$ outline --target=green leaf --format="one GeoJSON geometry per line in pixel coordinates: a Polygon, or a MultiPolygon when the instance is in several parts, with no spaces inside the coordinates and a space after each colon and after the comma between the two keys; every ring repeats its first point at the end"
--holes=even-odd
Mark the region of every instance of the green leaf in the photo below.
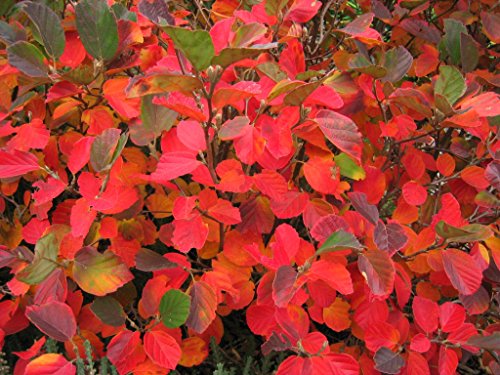
{"type": "Polygon", "coordinates": [[[347,248],[357,250],[361,249],[363,247],[352,233],[346,232],[342,230],[339,230],[331,235],[316,252],[316,256],[324,253],[329,252],[340,250],[347,248]]]}
{"type": "Polygon", "coordinates": [[[277,47],[277,43],[268,43],[270,44],[256,45],[246,48],[225,48],[221,50],[219,54],[212,59],[211,64],[214,65],[219,65],[224,68],[228,67],[228,66],[241,60],[249,58],[253,58],[266,51],[267,50],[277,47]]]}
{"type": "Polygon", "coordinates": [[[168,328],[176,328],[185,323],[189,314],[191,305],[191,297],[177,289],[169,289],[163,296],[160,302],[159,311],[163,324],[168,328]]]}
{"type": "Polygon", "coordinates": [[[440,72],[439,77],[436,82],[434,89],[435,93],[444,96],[449,102],[452,105],[465,93],[466,89],[466,84],[464,79],[458,69],[452,66],[441,66],[439,70],[440,72]]]}
{"type": "Polygon", "coordinates": [[[114,3],[111,7],[111,9],[114,15],[117,20],[121,19],[130,21],[135,22],[137,22],[137,14],[128,10],[123,4],[119,3],[114,3]]]}
{"type": "Polygon", "coordinates": [[[111,160],[109,167],[110,168],[111,168],[120,155],[124,148],[128,140],[129,135],[128,133],[124,133],[122,134],[121,134],[116,147],[112,155],[111,160]]]}
{"type": "Polygon", "coordinates": [[[36,28],[43,42],[46,52],[55,59],[59,58],[63,54],[65,47],[65,38],[64,31],[61,25],[61,22],[57,14],[51,9],[42,3],[24,2],[23,4],[23,10],[28,16],[36,28]]]}
{"type": "Polygon", "coordinates": [[[498,199],[495,195],[490,193],[486,191],[481,191],[475,196],[474,201],[477,205],[481,207],[494,208],[500,207],[500,199],[498,199]]]}
{"type": "Polygon", "coordinates": [[[0,40],[7,45],[20,41],[26,40],[26,35],[25,31],[18,28],[3,21],[0,21],[0,40]]]}
{"type": "Polygon", "coordinates": [[[96,298],[90,307],[92,311],[104,324],[116,327],[122,326],[125,322],[126,318],[122,305],[114,298],[109,296],[107,296],[100,298],[96,298]]]}
{"type": "Polygon", "coordinates": [[[288,93],[297,88],[304,85],[305,84],[301,81],[291,81],[287,79],[284,79],[276,84],[273,88],[269,93],[267,99],[268,103],[269,102],[281,95],[285,93],[288,93]]]}
{"type": "Polygon", "coordinates": [[[265,9],[266,13],[270,16],[278,16],[278,13],[287,5],[288,1],[286,0],[267,0],[265,4],[265,9]]]}
{"type": "Polygon", "coordinates": [[[460,36],[461,60],[462,68],[465,73],[473,71],[476,67],[478,63],[479,59],[479,55],[478,48],[475,43],[474,38],[467,34],[462,33],[460,36]]]}
{"type": "Polygon", "coordinates": [[[364,169],[356,163],[354,159],[345,153],[340,153],[339,155],[335,155],[334,159],[335,163],[340,169],[340,173],[342,176],[350,178],[356,181],[362,180],[366,178],[366,173],[364,169]]]}
{"type": "Polygon", "coordinates": [[[32,44],[25,41],[21,41],[14,43],[7,47],[7,51],[9,63],[25,74],[32,77],[48,77],[48,71],[47,67],[44,63],[44,56],[38,48],[32,44]]]}
{"type": "Polygon", "coordinates": [[[154,96],[150,95],[142,97],[141,106],[141,116],[142,124],[132,127],[131,128],[131,139],[136,145],[143,146],[148,144],[156,138],[161,135],[162,132],[170,130],[177,118],[177,112],[163,106],[152,103],[154,96]]]}
{"type": "Polygon", "coordinates": [[[357,53],[349,60],[348,67],[356,71],[370,75],[375,78],[381,78],[387,75],[387,69],[381,66],[372,64],[363,54],[357,53]]]}
{"type": "Polygon", "coordinates": [[[82,42],[87,52],[96,59],[103,60],[109,60],[113,58],[118,48],[119,41],[117,23],[115,18],[108,6],[105,0],[82,0],[77,3],[75,10],[76,18],[76,26],[82,42]]]}
{"type": "Polygon", "coordinates": [[[490,238],[493,234],[489,227],[478,224],[470,224],[459,228],[446,223],[446,222],[442,220],[436,224],[435,229],[437,234],[449,242],[453,242],[466,243],[471,242],[482,241],[490,238]]]}
{"type": "Polygon", "coordinates": [[[16,0],[3,0],[1,1],[0,2],[0,17],[2,17],[6,15],[11,9],[14,4],[15,4],[16,0]]]}
{"type": "Polygon", "coordinates": [[[444,29],[445,33],[443,37],[443,43],[449,56],[450,56],[451,62],[455,65],[459,65],[461,60],[461,48],[460,44],[461,34],[468,34],[466,27],[460,21],[450,18],[446,18],[444,21],[444,29]]]}
{"type": "Polygon", "coordinates": [[[385,55],[384,67],[387,71],[387,74],[381,78],[381,81],[386,82],[386,81],[393,82],[397,82],[401,80],[405,75],[408,71],[412,65],[413,59],[412,55],[402,46],[399,46],[388,51],[385,55]]]}
{"type": "Polygon", "coordinates": [[[19,272],[16,276],[17,279],[28,284],[33,285],[39,284],[43,281],[58,267],[57,260],[59,249],[59,241],[54,233],[49,233],[38,240],[35,246],[35,254],[32,263],[19,272]]]}
{"type": "Polygon", "coordinates": [[[210,35],[207,31],[201,30],[189,30],[181,27],[165,26],[163,28],[173,41],[175,45],[185,56],[191,63],[196,70],[200,71],[210,66],[212,59],[215,54],[214,46],[210,35]]]}
{"type": "Polygon", "coordinates": [[[256,66],[256,69],[267,76],[267,77],[271,79],[275,82],[279,82],[287,79],[287,74],[282,71],[277,63],[273,62],[265,62],[256,66]]]}

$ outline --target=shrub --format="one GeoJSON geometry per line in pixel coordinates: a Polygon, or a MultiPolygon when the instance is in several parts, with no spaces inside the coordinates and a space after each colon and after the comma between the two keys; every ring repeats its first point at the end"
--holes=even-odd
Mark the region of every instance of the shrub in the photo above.
{"type": "Polygon", "coordinates": [[[444,1],[228,0],[200,1],[131,0],[25,1],[3,0],[0,5],[1,74],[0,117],[0,262],[1,272],[0,343],[3,348],[2,371],[24,374],[195,374],[269,373],[284,374],[414,374],[495,373],[499,371],[498,289],[500,258],[498,231],[500,172],[498,130],[500,110],[497,67],[500,16],[494,1],[444,1]]]}

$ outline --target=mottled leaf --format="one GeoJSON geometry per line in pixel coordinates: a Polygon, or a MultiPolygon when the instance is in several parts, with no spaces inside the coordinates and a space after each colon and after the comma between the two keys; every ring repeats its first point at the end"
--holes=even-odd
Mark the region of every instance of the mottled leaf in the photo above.
{"type": "Polygon", "coordinates": [[[186,325],[198,333],[204,332],[215,318],[216,317],[217,299],[216,295],[211,286],[202,281],[195,282],[190,290],[191,302],[190,312],[186,324],[186,325]]]}
{"type": "Polygon", "coordinates": [[[113,292],[134,278],[126,265],[116,256],[109,250],[101,254],[91,247],[85,247],[76,254],[73,269],[73,278],[80,288],[86,292],[98,296],[103,296],[113,292]]]}

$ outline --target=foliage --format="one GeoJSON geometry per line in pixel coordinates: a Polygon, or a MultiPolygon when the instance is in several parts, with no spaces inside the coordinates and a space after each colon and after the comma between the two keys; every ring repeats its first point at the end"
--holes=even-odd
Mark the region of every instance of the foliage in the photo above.
{"type": "Polygon", "coordinates": [[[498,73],[500,8],[493,0],[374,0],[370,1],[304,0],[180,0],[86,0],[21,1],[0,1],[1,80],[0,94],[0,349],[7,354],[0,367],[15,374],[103,374],[232,373],[321,374],[414,374],[495,373],[499,371],[498,284],[500,280],[500,243],[498,236],[500,165],[498,73]]]}

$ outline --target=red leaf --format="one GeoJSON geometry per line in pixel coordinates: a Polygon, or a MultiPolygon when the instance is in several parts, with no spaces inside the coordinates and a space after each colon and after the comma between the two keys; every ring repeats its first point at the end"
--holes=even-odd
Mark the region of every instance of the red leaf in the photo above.
{"type": "Polygon", "coordinates": [[[381,250],[388,252],[391,257],[398,251],[404,247],[408,241],[408,237],[405,232],[402,226],[394,222],[386,225],[380,220],[375,228],[374,233],[374,240],[378,248],[381,250]]]}
{"type": "Polygon", "coordinates": [[[446,302],[439,306],[439,318],[442,331],[447,333],[452,332],[460,328],[465,322],[466,314],[464,307],[458,304],[450,302],[446,302]]]}
{"type": "Polygon", "coordinates": [[[463,169],[460,174],[461,178],[469,185],[473,186],[479,190],[484,190],[490,185],[489,181],[485,177],[485,171],[483,168],[476,166],[470,166],[463,169]]]}
{"type": "Polygon", "coordinates": [[[273,299],[277,307],[286,307],[295,294],[297,290],[295,284],[298,275],[294,268],[288,265],[283,265],[278,268],[272,286],[273,288],[272,293],[273,299]]]}
{"type": "Polygon", "coordinates": [[[193,172],[198,166],[202,165],[201,162],[196,159],[191,152],[181,151],[175,151],[173,152],[169,152],[162,155],[158,163],[156,171],[151,174],[151,180],[157,182],[164,183],[186,174],[193,172]]]}
{"type": "Polygon", "coordinates": [[[277,328],[277,324],[274,316],[275,310],[274,306],[263,305],[253,304],[246,311],[246,319],[248,326],[253,333],[257,335],[269,336],[277,328]]]}
{"type": "Polygon", "coordinates": [[[201,217],[197,216],[196,218],[185,220],[174,220],[174,229],[172,241],[177,249],[185,253],[186,253],[193,248],[200,249],[204,245],[209,233],[208,225],[204,223],[201,217]]]}
{"type": "Polygon", "coordinates": [[[60,354],[52,353],[48,353],[40,356],[31,361],[26,367],[23,374],[26,375],[74,375],[76,372],[76,367],[70,362],[60,354]]]}
{"type": "Polygon", "coordinates": [[[458,359],[457,354],[451,349],[441,345],[439,353],[439,375],[455,375],[455,372],[458,365],[458,359]]]}
{"type": "Polygon", "coordinates": [[[309,198],[307,194],[293,191],[289,191],[286,195],[282,197],[284,200],[274,201],[276,200],[271,201],[271,208],[273,212],[278,218],[283,219],[292,218],[300,215],[304,210],[308,202],[309,198]]]}
{"type": "Polygon", "coordinates": [[[4,178],[15,177],[21,176],[29,172],[34,171],[39,169],[38,160],[33,154],[16,150],[13,150],[9,152],[4,151],[0,151],[0,178],[4,178]]]}
{"type": "Polygon", "coordinates": [[[303,104],[305,106],[310,106],[317,105],[326,107],[333,110],[341,108],[344,104],[344,102],[338,93],[333,89],[329,86],[324,85],[319,87],[311,94],[306,98],[303,104]]]}
{"type": "Polygon", "coordinates": [[[22,232],[23,237],[26,242],[31,244],[35,244],[43,235],[46,229],[50,227],[50,222],[47,220],[38,220],[35,216],[23,227],[22,232]]]}
{"type": "Polygon", "coordinates": [[[73,69],[79,67],[82,63],[86,56],[86,51],[81,41],[77,31],[69,31],[65,33],[66,41],[66,46],[63,54],[60,58],[60,62],[65,65],[73,69]]]}
{"type": "Polygon", "coordinates": [[[71,209],[70,224],[71,222],[71,232],[74,237],[85,237],[89,230],[97,215],[97,212],[91,208],[85,198],[79,198],[76,202],[71,209]]]}
{"type": "Polygon", "coordinates": [[[400,334],[398,330],[388,323],[384,322],[378,322],[373,324],[372,324],[366,329],[364,337],[365,342],[367,348],[371,351],[375,352],[381,348],[384,347],[391,349],[395,348],[400,338],[400,334]]]}
{"type": "Polygon", "coordinates": [[[93,137],[83,137],[74,144],[70,155],[69,156],[67,165],[70,171],[75,174],[79,171],[89,162],[91,149],[94,139],[93,137]]]}
{"type": "Polygon", "coordinates": [[[66,341],[72,338],[76,333],[76,321],[72,310],[67,304],[57,301],[53,301],[40,306],[28,306],[26,309],[26,315],[31,322],[42,332],[52,338],[58,341],[66,341]]]}
{"type": "Polygon", "coordinates": [[[423,334],[419,333],[413,337],[410,344],[410,349],[416,352],[423,353],[427,352],[431,347],[431,343],[429,339],[423,334]]]}
{"type": "Polygon", "coordinates": [[[177,135],[180,141],[187,147],[192,150],[197,151],[203,151],[206,149],[205,134],[200,123],[196,121],[181,121],[177,126],[177,135]]]}
{"type": "Polygon", "coordinates": [[[274,241],[271,245],[272,253],[272,259],[265,256],[260,256],[260,262],[267,267],[276,271],[281,265],[289,265],[299,250],[300,242],[300,238],[296,230],[288,224],[282,224],[277,227],[275,232],[274,241]]]}
{"type": "Polygon", "coordinates": [[[37,206],[51,201],[58,196],[64,191],[66,187],[66,183],[65,183],[59,179],[56,179],[52,177],[48,177],[47,181],[39,180],[32,185],[39,189],[33,193],[33,198],[35,199],[37,206]]]}
{"type": "Polygon", "coordinates": [[[227,105],[230,105],[237,109],[242,110],[244,109],[244,105],[243,100],[251,98],[256,95],[261,93],[261,89],[260,84],[252,81],[241,81],[231,86],[223,87],[216,89],[213,97],[213,105],[218,108],[221,108],[227,105]]]}
{"type": "Polygon", "coordinates": [[[410,352],[408,356],[406,370],[406,375],[431,375],[428,362],[426,358],[420,354],[414,352],[410,352]]]}
{"type": "Polygon", "coordinates": [[[175,369],[181,357],[181,348],[175,339],[168,334],[162,331],[148,331],[144,336],[144,349],[149,358],[156,364],[167,369],[175,369]]]}
{"type": "Polygon", "coordinates": [[[482,277],[482,271],[476,264],[473,258],[468,254],[462,251],[454,249],[448,249],[442,252],[442,256],[444,269],[453,286],[463,295],[470,295],[476,292],[481,285],[482,277]]]}
{"type": "Polygon", "coordinates": [[[262,194],[269,196],[271,199],[279,201],[283,200],[284,196],[288,191],[288,186],[286,181],[282,175],[278,172],[264,169],[262,172],[253,176],[253,180],[255,184],[262,194]]]}
{"type": "Polygon", "coordinates": [[[315,119],[321,130],[329,141],[341,150],[352,156],[360,162],[363,143],[362,142],[362,138],[355,123],[350,118],[330,110],[319,110],[315,119]]]}
{"type": "Polygon", "coordinates": [[[190,328],[199,333],[203,333],[216,317],[217,297],[211,287],[203,281],[199,281],[193,284],[190,294],[191,298],[191,303],[190,312],[186,324],[190,328]]]}
{"type": "Polygon", "coordinates": [[[342,264],[324,260],[320,260],[313,263],[307,274],[308,279],[313,280],[322,280],[328,284],[332,288],[340,292],[341,294],[348,295],[353,293],[353,286],[351,276],[348,270],[342,264]]]}
{"type": "Polygon", "coordinates": [[[424,175],[426,168],[425,164],[420,154],[413,152],[407,152],[401,160],[406,172],[413,180],[418,180],[424,175]]]}
{"type": "Polygon", "coordinates": [[[311,230],[311,234],[315,240],[321,243],[328,238],[335,232],[341,230],[345,231],[349,231],[350,229],[349,225],[343,217],[331,214],[333,215],[328,215],[321,218],[317,221],[311,230]]]}
{"type": "Polygon", "coordinates": [[[276,375],[303,375],[314,374],[311,361],[309,358],[304,358],[296,356],[290,356],[281,363],[277,370],[276,375]]]}
{"type": "Polygon", "coordinates": [[[304,72],[306,68],[305,59],[304,53],[302,44],[296,39],[294,38],[287,42],[287,46],[281,53],[279,59],[279,65],[282,70],[288,74],[291,79],[295,79],[298,73],[304,72]]]}
{"type": "Polygon", "coordinates": [[[19,127],[15,128],[17,130],[17,134],[12,138],[11,138],[7,144],[9,148],[14,149],[21,151],[28,151],[33,148],[34,149],[44,149],[49,141],[50,133],[42,121],[38,119],[34,119],[31,123],[24,124],[19,127]]]}
{"type": "Polygon", "coordinates": [[[67,97],[75,95],[84,92],[77,87],[77,86],[70,82],[66,81],[61,81],[54,84],[49,90],[46,99],[46,104],[56,100],[67,97]]]}
{"type": "Polygon", "coordinates": [[[428,193],[426,189],[415,181],[409,181],[403,185],[402,190],[402,194],[406,202],[411,205],[418,206],[424,204],[427,198],[428,193]]]}
{"type": "Polygon", "coordinates": [[[140,348],[142,349],[140,335],[140,331],[132,332],[128,330],[124,330],[114,337],[108,344],[106,356],[117,369],[120,375],[126,374],[134,370],[138,364],[144,361],[145,357],[144,352],[139,352],[135,349],[140,348]]]}
{"type": "Polygon", "coordinates": [[[329,353],[325,357],[329,364],[331,372],[331,375],[358,375],[360,371],[358,362],[350,355],[346,354],[329,353]]]}
{"type": "Polygon", "coordinates": [[[46,337],[44,335],[43,337],[35,341],[35,343],[27,350],[20,352],[11,352],[16,355],[20,358],[26,360],[28,360],[32,358],[38,354],[44,345],[46,341],[46,337]]]}
{"type": "Polygon", "coordinates": [[[232,225],[237,224],[241,222],[241,218],[239,209],[233,206],[229,201],[222,199],[218,199],[216,204],[212,206],[208,209],[208,214],[219,221],[227,225],[232,225]]]}
{"type": "Polygon", "coordinates": [[[358,257],[358,267],[363,276],[366,280],[373,294],[379,296],[386,296],[392,292],[394,284],[395,274],[394,265],[388,253],[381,251],[367,251],[358,257]]]}
{"type": "Polygon", "coordinates": [[[294,22],[303,23],[307,22],[313,18],[316,15],[322,4],[319,0],[295,0],[294,2],[286,14],[285,20],[289,20],[294,22]]]}
{"type": "Polygon", "coordinates": [[[415,321],[419,326],[423,330],[427,333],[431,333],[437,330],[438,326],[439,312],[439,308],[436,302],[430,300],[422,297],[416,296],[413,301],[412,305],[414,316],[415,321]]]}

